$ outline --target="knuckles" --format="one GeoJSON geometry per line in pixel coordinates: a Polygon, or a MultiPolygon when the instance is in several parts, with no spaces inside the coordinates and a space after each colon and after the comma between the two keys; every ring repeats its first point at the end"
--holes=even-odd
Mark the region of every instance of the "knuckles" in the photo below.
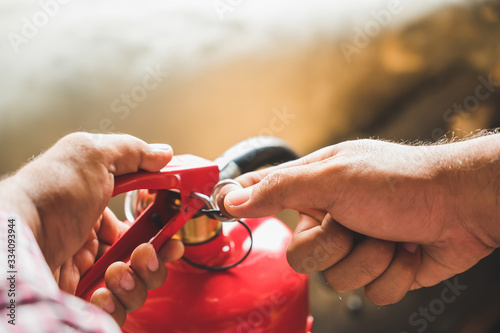
{"type": "Polygon", "coordinates": [[[306,274],[310,272],[305,271],[302,265],[301,265],[297,255],[297,251],[291,242],[286,252],[286,258],[288,263],[292,269],[298,273],[302,274],[306,274]]]}
{"type": "Polygon", "coordinates": [[[407,291],[402,291],[394,290],[391,292],[389,292],[384,289],[372,287],[369,285],[364,288],[365,296],[373,303],[379,306],[383,306],[393,304],[399,302],[403,298],[407,291]]]}
{"type": "Polygon", "coordinates": [[[283,188],[286,184],[286,177],[287,179],[286,171],[280,170],[275,170],[262,179],[259,186],[258,186],[261,196],[267,198],[277,197],[278,198],[283,198],[285,195],[283,188]],[[273,192],[273,196],[269,195],[273,192]]]}
{"type": "Polygon", "coordinates": [[[96,137],[100,134],[94,134],[83,132],[75,132],[65,136],[59,140],[58,144],[64,145],[70,147],[77,147],[96,148],[96,137]]]}
{"type": "Polygon", "coordinates": [[[290,266],[297,272],[303,274],[309,274],[317,271],[321,271],[330,268],[344,258],[351,251],[353,244],[352,236],[349,233],[339,232],[321,236],[321,240],[316,239],[315,243],[301,241],[295,238],[291,241],[287,249],[286,254],[287,260],[290,266]]]}
{"type": "Polygon", "coordinates": [[[104,161],[106,155],[104,151],[102,142],[103,140],[103,135],[99,134],[94,134],[83,132],[75,132],[67,135],[58,141],[54,148],[62,151],[63,157],[67,160],[74,160],[80,163],[91,160],[94,161],[104,161]]]}

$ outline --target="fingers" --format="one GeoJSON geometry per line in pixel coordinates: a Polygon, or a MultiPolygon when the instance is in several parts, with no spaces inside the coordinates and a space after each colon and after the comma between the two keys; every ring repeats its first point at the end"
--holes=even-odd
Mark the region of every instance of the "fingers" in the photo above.
{"type": "Polygon", "coordinates": [[[161,247],[157,254],[152,245],[148,243],[142,244],[135,249],[130,258],[130,266],[123,262],[116,262],[109,266],[105,274],[105,283],[107,288],[102,288],[96,291],[91,298],[91,302],[99,306],[109,313],[114,317],[118,324],[123,325],[127,313],[134,311],[144,304],[146,300],[148,291],[159,287],[165,282],[167,275],[167,270],[164,263],[179,259],[183,255],[184,247],[182,243],[178,240],[170,240],[161,247]]]}
{"type": "Polygon", "coordinates": [[[100,242],[110,245],[114,243],[118,238],[121,232],[121,228],[120,226],[122,223],[110,209],[106,207],[102,215],[99,228],[97,232],[97,236],[100,242]]]}
{"type": "Polygon", "coordinates": [[[221,190],[218,202],[223,213],[230,216],[247,217],[259,217],[277,213],[284,208],[298,209],[306,206],[306,202],[314,201],[317,206],[308,208],[322,209],[332,204],[332,198],[318,194],[325,193],[331,193],[335,186],[332,182],[335,178],[332,173],[341,170],[343,164],[334,162],[330,157],[335,156],[341,149],[342,143],[321,149],[299,159],[264,169],[244,174],[236,179],[245,189],[239,189],[235,187],[221,190]]]}
{"type": "Polygon", "coordinates": [[[167,271],[163,261],[158,258],[152,245],[145,243],[137,247],[133,252],[130,259],[130,267],[126,264],[122,262],[114,262],[107,270],[105,276],[105,281],[106,285],[117,297],[128,312],[134,311],[138,308],[145,302],[147,295],[147,291],[153,289],[160,287],[164,282],[167,276],[167,271]]]}
{"type": "Polygon", "coordinates": [[[365,286],[379,277],[387,268],[390,264],[393,258],[395,250],[395,243],[371,238],[368,238],[355,246],[350,254],[332,267],[326,270],[324,274],[327,282],[336,292],[344,292],[360,288],[365,286]]]}
{"type": "MultiPolygon", "coordinates": [[[[245,217],[261,217],[275,214],[286,208],[302,211],[309,208],[326,210],[335,202],[337,185],[336,173],[342,165],[320,161],[311,164],[274,169],[257,183],[251,186],[229,192],[224,199],[224,205],[227,212],[232,216],[245,217]]],[[[258,178],[261,174],[253,174],[258,178]]]]}
{"type": "Polygon", "coordinates": [[[183,256],[184,252],[184,247],[183,243],[179,240],[175,239],[171,239],[163,245],[159,250],[157,254],[160,259],[161,260],[165,263],[174,261],[179,259],[183,256]]]}
{"type": "Polygon", "coordinates": [[[137,276],[141,278],[148,290],[155,289],[161,286],[164,282],[167,276],[167,270],[162,259],[161,262],[157,256],[156,252],[151,244],[142,244],[133,251],[130,260],[130,266],[137,275],[137,276]]]}
{"type": "MultiPolygon", "coordinates": [[[[57,271],[57,275],[56,280],[58,283],[60,289],[65,291],[71,294],[75,294],[76,288],[79,282],[81,274],[78,266],[74,264],[74,258],[69,258],[57,271]]],[[[92,261],[89,261],[90,265],[92,264],[92,261]]]]}
{"type": "Polygon", "coordinates": [[[99,242],[99,246],[97,254],[97,258],[100,258],[120,236],[124,234],[129,227],[124,223],[118,219],[114,213],[113,213],[107,206],[102,215],[97,231],[97,235],[99,242]]]}
{"type": "Polygon", "coordinates": [[[125,174],[138,171],[140,169],[153,172],[161,170],[172,158],[173,154],[173,150],[169,145],[163,144],[147,144],[143,141],[134,137],[126,135],[121,135],[117,137],[109,137],[109,143],[113,148],[110,155],[111,163],[110,172],[116,175],[125,174]]]}
{"type": "Polygon", "coordinates": [[[101,308],[112,316],[120,327],[125,323],[127,313],[125,308],[120,301],[109,289],[105,288],[100,288],[95,291],[91,297],[90,302],[95,305],[101,308]]]}
{"type": "MultiPolygon", "coordinates": [[[[278,213],[285,208],[285,204],[278,199],[277,191],[279,178],[283,176],[277,171],[271,175],[273,176],[267,176],[255,185],[241,189],[237,189],[228,193],[224,199],[224,207],[226,212],[231,216],[246,217],[261,217],[278,213]],[[269,191],[269,187],[274,186],[275,191],[273,192],[269,191]]],[[[284,185],[281,190],[283,192],[284,185]]]]}
{"type": "Polygon", "coordinates": [[[145,302],[147,295],[147,289],[144,282],[128,265],[123,262],[115,262],[107,268],[105,275],[105,282],[106,286],[118,299],[125,309],[127,313],[131,312],[137,309],[145,302]]]}
{"type": "Polygon", "coordinates": [[[296,271],[300,273],[310,273],[324,270],[334,265],[348,254],[351,250],[353,237],[351,232],[336,222],[328,215],[324,219],[321,224],[311,217],[304,215],[300,215],[299,222],[295,232],[287,250],[287,259],[291,267],[296,271]]]}
{"type": "Polygon", "coordinates": [[[328,158],[338,153],[342,144],[338,144],[333,146],[325,147],[299,159],[280,164],[276,166],[265,168],[261,170],[246,173],[240,176],[236,179],[243,187],[247,187],[255,184],[261,181],[265,177],[269,174],[273,172],[281,169],[285,169],[293,167],[303,166],[317,162],[328,158]]]}
{"type": "Polygon", "coordinates": [[[70,134],[59,141],[55,146],[64,156],[79,155],[80,158],[90,158],[105,165],[111,174],[118,175],[134,172],[140,169],[148,171],[158,171],[166,165],[171,159],[173,155],[172,148],[165,144],[149,144],[131,135],[117,134],[93,134],[80,132],[70,134]]]}
{"type": "Polygon", "coordinates": [[[292,268],[300,273],[311,273],[317,271],[324,271],[326,281],[336,292],[344,292],[364,287],[367,297],[374,303],[380,305],[392,304],[402,299],[407,292],[413,286],[420,263],[420,248],[415,244],[405,243],[398,244],[383,240],[368,238],[353,247],[353,233],[335,221],[327,214],[322,220],[301,214],[295,232],[287,250],[287,259],[292,268]]]}
{"type": "Polygon", "coordinates": [[[397,247],[395,255],[388,269],[376,279],[365,287],[365,294],[372,302],[378,305],[383,305],[392,304],[400,301],[413,286],[420,262],[420,247],[415,246],[411,248],[400,243],[397,247]]]}
{"type": "Polygon", "coordinates": [[[420,262],[420,250],[418,246],[407,246],[401,243],[397,244],[376,239],[367,239],[356,246],[348,256],[324,272],[326,281],[336,292],[344,292],[364,287],[367,298],[377,305],[388,305],[400,301],[413,286],[420,262]]]}
{"type": "Polygon", "coordinates": [[[231,216],[227,210],[226,210],[224,202],[226,195],[232,191],[240,189],[241,188],[237,186],[232,184],[228,184],[221,188],[216,198],[217,204],[222,214],[226,216],[231,216]]]}

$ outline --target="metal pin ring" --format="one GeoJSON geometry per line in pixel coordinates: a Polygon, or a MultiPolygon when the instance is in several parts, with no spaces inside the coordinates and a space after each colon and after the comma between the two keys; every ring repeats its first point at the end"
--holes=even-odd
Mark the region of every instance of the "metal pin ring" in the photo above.
{"type": "MultiPolygon", "coordinates": [[[[234,185],[240,187],[238,188],[242,188],[242,185],[236,181],[232,179],[225,179],[220,181],[214,186],[210,199],[212,202],[213,207],[220,212],[220,209],[217,202],[217,196],[222,188],[223,187],[227,185],[234,185]]],[[[239,219],[230,217],[224,216],[221,212],[220,215],[213,216],[218,220],[224,222],[231,222],[236,221],[239,219]]]]}
{"type": "Polygon", "coordinates": [[[207,206],[207,208],[211,210],[214,209],[213,203],[210,197],[204,194],[197,192],[191,192],[190,197],[201,201],[207,206]]]}
{"type": "Polygon", "coordinates": [[[222,188],[227,185],[234,185],[240,188],[244,187],[239,183],[233,179],[226,179],[219,181],[214,187],[210,198],[212,202],[214,209],[221,210],[218,206],[217,200],[217,196],[222,188]]]}
{"type": "Polygon", "coordinates": [[[225,186],[230,184],[235,185],[242,188],[242,185],[232,179],[226,179],[218,182],[214,187],[212,193],[210,197],[204,194],[196,192],[193,192],[190,194],[191,198],[197,199],[203,201],[208,209],[212,211],[217,212],[217,214],[211,214],[211,217],[223,222],[228,222],[237,221],[237,218],[228,217],[223,215],[220,210],[217,203],[217,196],[219,193],[221,188],[225,186]]]}

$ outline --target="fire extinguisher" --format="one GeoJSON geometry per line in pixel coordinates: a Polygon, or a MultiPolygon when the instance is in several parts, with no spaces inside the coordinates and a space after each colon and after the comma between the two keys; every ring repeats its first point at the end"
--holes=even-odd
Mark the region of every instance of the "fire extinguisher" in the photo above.
{"type": "Polygon", "coordinates": [[[172,237],[178,237],[183,241],[186,250],[183,259],[167,264],[168,276],[162,287],[150,291],[144,305],[138,310],[128,315],[122,331],[132,333],[146,332],[267,333],[311,333],[313,319],[309,314],[307,275],[299,274],[292,270],[286,261],[285,252],[292,235],[291,230],[281,221],[274,217],[236,220],[223,215],[217,206],[216,197],[221,188],[228,183],[241,186],[231,178],[264,166],[280,163],[297,157],[282,140],[271,137],[256,137],[244,141],[232,147],[214,162],[191,155],[177,155],[162,171],[154,173],[142,172],[116,177],[113,195],[128,192],[125,201],[125,211],[131,227],[92,267],[81,280],[76,293],[87,301],[95,290],[104,285],[103,279],[106,268],[117,260],[127,261],[133,249],[140,244],[148,241],[158,250],[164,242],[172,237]]]}

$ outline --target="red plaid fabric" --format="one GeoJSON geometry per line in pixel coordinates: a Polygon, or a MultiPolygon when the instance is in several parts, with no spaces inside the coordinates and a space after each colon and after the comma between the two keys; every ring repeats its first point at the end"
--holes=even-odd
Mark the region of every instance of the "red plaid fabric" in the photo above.
{"type": "Polygon", "coordinates": [[[0,332],[93,332],[120,332],[119,328],[111,316],[99,308],[81,299],[60,290],[51,273],[29,227],[17,216],[4,211],[0,211],[0,332]],[[8,220],[14,218],[14,223],[8,220]]]}

